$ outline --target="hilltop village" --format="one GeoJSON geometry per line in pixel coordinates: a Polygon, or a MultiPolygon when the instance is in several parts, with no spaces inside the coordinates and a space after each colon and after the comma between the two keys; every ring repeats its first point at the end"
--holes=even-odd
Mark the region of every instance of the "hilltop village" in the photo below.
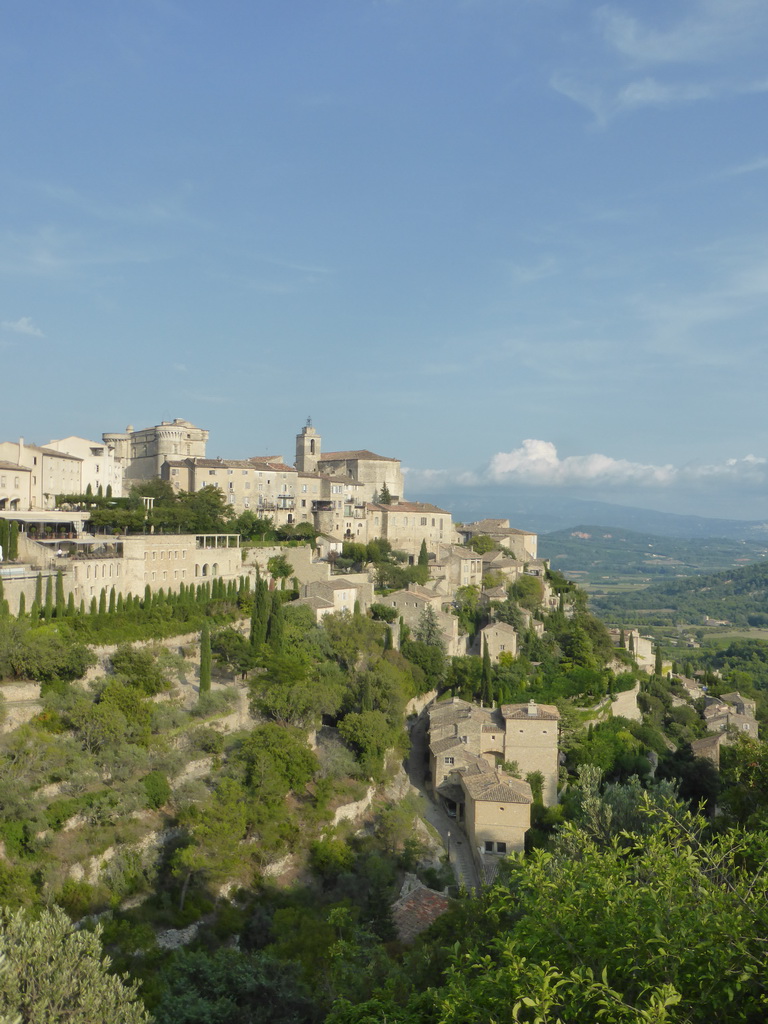
{"type": "MultiPolygon", "coordinates": [[[[646,853],[658,871],[655,824],[668,830],[671,873],[695,861],[673,856],[682,820],[702,857],[700,807],[720,829],[762,821],[760,722],[766,705],[751,676],[730,662],[672,664],[634,627],[609,629],[590,613],[585,594],[538,556],[537,536],[499,517],[458,524],[447,510],[405,495],[400,460],[364,449],[324,452],[320,435],[309,422],[297,433],[294,462],[273,454],[237,460],[207,458],[208,432],[180,419],[120,434],[0,444],[0,901],[43,915],[52,948],[95,927],[119,971],[143,983],[143,1005],[131,989],[111,1018],[168,1024],[259,1019],[334,1024],[422,1020],[399,1007],[433,985],[434,970],[449,978],[457,934],[493,944],[488,922],[508,920],[504,885],[528,878],[531,928],[538,921],[541,886],[550,909],[571,892],[546,872],[588,869],[616,880],[626,868],[621,845],[632,830],[638,864],[646,853]]],[[[667,927],[668,888],[657,910],[636,915],[655,943],[667,927]]],[[[569,945],[582,941],[588,908],[564,910],[558,930],[576,927],[569,945]]],[[[605,987],[588,993],[592,1010],[610,995],[605,987]]],[[[684,989],[693,975],[689,964],[676,980],[684,989]]]]}

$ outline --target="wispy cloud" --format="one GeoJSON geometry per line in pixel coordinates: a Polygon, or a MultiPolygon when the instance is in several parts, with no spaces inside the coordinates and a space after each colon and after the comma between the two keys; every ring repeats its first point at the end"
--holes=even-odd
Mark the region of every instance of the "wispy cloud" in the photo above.
{"type": "Polygon", "coordinates": [[[768,171],[768,157],[760,157],[746,163],[727,168],[720,174],[723,177],[739,176],[759,172],[768,171]]]}
{"type": "Polygon", "coordinates": [[[45,336],[42,330],[34,324],[31,318],[24,316],[15,321],[11,321],[5,320],[0,322],[0,326],[3,330],[18,334],[42,338],[45,336]]]}
{"type": "Polygon", "coordinates": [[[605,5],[596,11],[595,18],[597,26],[607,44],[623,56],[641,64],[705,62],[716,61],[746,46],[754,45],[757,38],[768,30],[768,11],[763,0],[695,0],[686,5],[677,4],[678,11],[687,6],[689,12],[670,25],[658,28],[646,23],[613,5],[605,5]]]}

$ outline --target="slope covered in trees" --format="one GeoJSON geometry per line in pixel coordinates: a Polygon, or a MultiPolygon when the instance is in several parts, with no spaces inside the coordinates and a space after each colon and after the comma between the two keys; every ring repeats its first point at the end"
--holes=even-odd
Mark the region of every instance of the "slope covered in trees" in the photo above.
{"type": "Polygon", "coordinates": [[[602,618],[633,624],[702,623],[706,617],[725,620],[737,625],[768,626],[768,563],[761,562],[752,565],[702,576],[681,578],[653,584],[644,589],[630,593],[613,595],[609,598],[596,598],[593,602],[594,609],[602,618]]]}

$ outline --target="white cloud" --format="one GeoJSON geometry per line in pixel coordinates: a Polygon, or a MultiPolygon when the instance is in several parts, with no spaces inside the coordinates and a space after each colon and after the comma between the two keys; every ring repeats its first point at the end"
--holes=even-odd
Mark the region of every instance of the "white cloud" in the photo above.
{"type": "Polygon", "coordinates": [[[750,454],[739,458],[730,458],[720,463],[675,466],[671,464],[658,465],[641,463],[597,453],[561,457],[552,442],[536,439],[525,439],[519,448],[494,454],[485,469],[479,472],[405,468],[409,490],[438,490],[458,486],[476,486],[484,484],[509,484],[538,487],[584,487],[609,488],[616,487],[663,488],[687,484],[726,483],[752,485],[768,482],[768,458],[750,454]]]}
{"type": "Polygon", "coordinates": [[[487,471],[489,479],[496,482],[523,482],[535,485],[631,484],[645,484],[656,485],[670,483],[675,479],[676,471],[672,465],[658,466],[641,464],[600,454],[560,457],[554,444],[544,440],[528,439],[523,441],[521,447],[508,452],[499,452],[492,457],[487,471]]]}
{"type": "Polygon", "coordinates": [[[764,171],[768,171],[768,157],[760,157],[746,163],[729,168],[722,172],[723,176],[739,176],[752,173],[764,171]]]}
{"type": "Polygon", "coordinates": [[[44,334],[42,330],[35,325],[30,317],[22,317],[15,321],[4,321],[0,322],[0,327],[4,330],[19,334],[36,337],[43,338],[44,334]]]}

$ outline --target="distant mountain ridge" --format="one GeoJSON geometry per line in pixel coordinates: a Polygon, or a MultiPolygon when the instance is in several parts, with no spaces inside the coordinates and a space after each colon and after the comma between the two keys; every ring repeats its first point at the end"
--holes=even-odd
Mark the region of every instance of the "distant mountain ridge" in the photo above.
{"type": "Polygon", "coordinates": [[[519,490],[490,486],[433,491],[424,496],[429,500],[451,511],[455,520],[466,522],[486,518],[509,518],[511,526],[543,534],[576,528],[578,524],[588,523],[596,526],[621,529],[663,537],[689,539],[722,538],[732,540],[765,541],[768,545],[768,520],[738,520],[660,512],[655,510],[563,496],[553,496],[551,491],[533,489],[519,490]]]}

